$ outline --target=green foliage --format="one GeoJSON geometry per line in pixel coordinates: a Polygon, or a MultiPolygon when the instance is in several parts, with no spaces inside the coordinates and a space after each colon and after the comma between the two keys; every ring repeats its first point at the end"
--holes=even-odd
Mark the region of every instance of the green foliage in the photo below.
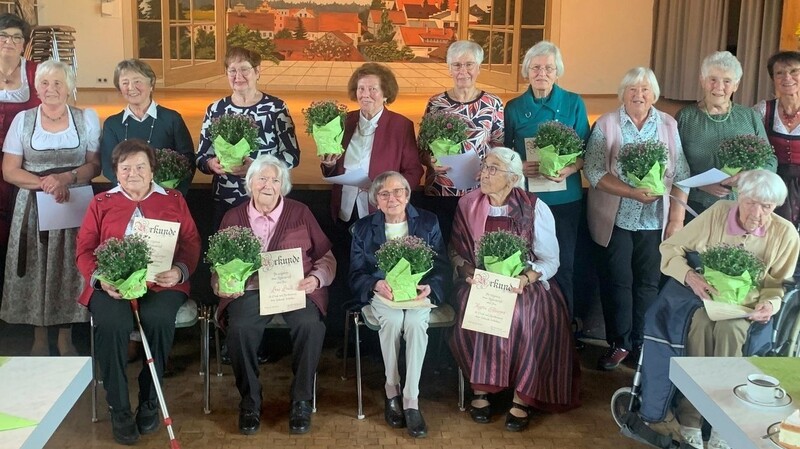
{"type": "Polygon", "coordinates": [[[297,26],[293,34],[294,39],[298,40],[302,40],[307,39],[307,33],[302,21],[302,19],[298,18],[297,21],[297,26]]]}
{"type": "Polygon", "coordinates": [[[191,165],[187,157],[171,149],[156,149],[156,169],[154,175],[154,180],[158,185],[165,181],[178,179],[180,182],[187,178],[191,173],[190,169],[191,165]]]}
{"type": "Polygon", "coordinates": [[[378,28],[376,34],[376,38],[377,42],[384,43],[392,41],[395,34],[394,27],[389,18],[389,12],[384,8],[381,13],[381,20],[378,28]]]}
{"type": "Polygon", "coordinates": [[[753,253],[738,245],[721,244],[710,248],[700,254],[700,256],[704,269],[712,269],[723,273],[730,276],[741,276],[746,270],[750,275],[754,286],[758,286],[758,281],[761,277],[765,269],[764,263],[756,257],[753,253]]]}
{"type": "Polygon", "coordinates": [[[490,256],[494,256],[502,260],[508,258],[518,251],[520,252],[521,263],[525,263],[528,253],[528,243],[521,237],[504,230],[500,230],[487,233],[478,241],[477,262],[482,265],[485,257],[490,256]]]}
{"type": "Polygon", "coordinates": [[[219,135],[227,142],[234,145],[244,138],[250,146],[251,150],[259,147],[257,142],[259,130],[257,123],[251,116],[243,114],[225,114],[219,117],[214,118],[209,126],[209,134],[212,141],[219,135]]]}
{"type": "Polygon", "coordinates": [[[431,142],[437,139],[445,138],[455,143],[462,143],[468,136],[468,127],[462,116],[454,113],[441,111],[436,111],[424,115],[420,124],[418,140],[419,149],[428,149],[431,142]]]}
{"type": "Polygon", "coordinates": [[[336,117],[339,117],[343,128],[345,117],[347,113],[347,106],[334,100],[313,101],[308,108],[301,110],[306,121],[306,133],[311,136],[313,129],[313,125],[322,126],[327,124],[336,117]]]}
{"type": "Polygon", "coordinates": [[[362,49],[362,53],[367,57],[369,61],[376,62],[410,61],[415,57],[411,49],[407,46],[403,46],[400,50],[396,41],[390,40],[392,41],[365,46],[362,49]]]}
{"type": "Polygon", "coordinates": [[[275,40],[276,39],[290,39],[294,38],[292,33],[289,29],[285,28],[283,28],[274,35],[275,40]]]}
{"type": "Polygon", "coordinates": [[[649,140],[644,142],[625,144],[619,152],[618,159],[624,175],[632,174],[638,178],[643,178],[651,169],[655,163],[666,164],[667,160],[667,148],[661,141],[655,140],[649,140]]]}
{"type": "Polygon", "coordinates": [[[311,59],[321,59],[325,61],[336,61],[345,60],[350,56],[351,50],[351,46],[345,44],[329,33],[318,39],[313,41],[304,51],[304,55],[311,59]]]}
{"type": "Polygon", "coordinates": [[[418,237],[414,236],[408,236],[390,240],[386,242],[375,252],[378,268],[387,274],[397,263],[401,258],[405,258],[409,262],[412,274],[422,273],[433,267],[433,259],[436,253],[425,241],[418,237]]]}
{"type": "Polygon", "coordinates": [[[209,238],[209,248],[206,254],[205,260],[212,266],[225,264],[234,260],[238,259],[246,263],[252,263],[254,271],[261,267],[261,255],[262,247],[261,242],[258,237],[254,234],[251,228],[238,226],[233,226],[220,230],[209,238]]]}
{"type": "Polygon", "coordinates": [[[539,127],[534,139],[535,143],[538,148],[543,148],[549,145],[554,146],[559,155],[570,155],[583,152],[584,146],[583,140],[579,137],[574,129],[555,120],[543,122],[539,127]]]}
{"type": "Polygon", "coordinates": [[[717,156],[722,168],[726,167],[733,168],[739,168],[743,170],[751,170],[763,168],[766,164],[770,157],[774,154],[772,146],[766,140],[751,134],[746,134],[733,137],[723,140],[717,150],[717,156]]]}
{"type": "Polygon", "coordinates": [[[372,0],[372,2],[370,6],[370,9],[381,9],[385,8],[385,4],[383,0],[372,0]]]}
{"type": "Polygon", "coordinates": [[[151,251],[144,236],[137,234],[131,234],[121,239],[113,237],[105,241],[94,250],[97,265],[96,274],[110,280],[126,279],[133,273],[142,269],[146,269],[151,260],[151,251]]]}
{"type": "Polygon", "coordinates": [[[227,47],[235,46],[245,48],[256,52],[261,55],[262,59],[271,61],[277,64],[279,61],[275,55],[275,45],[272,39],[261,37],[258,31],[250,29],[243,25],[239,24],[230,28],[227,37],[227,47]]]}
{"type": "Polygon", "coordinates": [[[195,40],[195,59],[210,60],[216,59],[215,58],[216,47],[215,49],[216,40],[214,31],[207,32],[202,29],[198,29],[195,40]]]}

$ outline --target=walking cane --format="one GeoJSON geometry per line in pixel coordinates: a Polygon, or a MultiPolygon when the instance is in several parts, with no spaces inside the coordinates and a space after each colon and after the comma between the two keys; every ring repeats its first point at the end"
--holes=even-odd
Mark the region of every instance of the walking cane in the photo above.
{"type": "Polygon", "coordinates": [[[169,415],[157,373],[151,353],[148,341],[143,328],[139,314],[139,307],[137,299],[132,299],[130,303],[138,325],[141,336],[146,358],[146,362],[149,367],[154,384],[159,403],[163,416],[163,420],[168,432],[170,440],[170,449],[180,449],[180,445],[174,434],[172,427],[172,420],[169,415]]]}

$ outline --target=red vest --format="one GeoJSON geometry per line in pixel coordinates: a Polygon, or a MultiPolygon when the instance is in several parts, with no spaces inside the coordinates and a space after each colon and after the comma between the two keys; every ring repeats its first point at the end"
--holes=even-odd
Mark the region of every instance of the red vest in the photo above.
{"type": "Polygon", "coordinates": [[[771,100],[766,102],[766,111],[764,119],[766,131],[769,141],[773,148],[779,164],[785,164],[800,165],[800,136],[796,136],[779,133],[774,130],[774,117],[777,100],[771,100]]]}

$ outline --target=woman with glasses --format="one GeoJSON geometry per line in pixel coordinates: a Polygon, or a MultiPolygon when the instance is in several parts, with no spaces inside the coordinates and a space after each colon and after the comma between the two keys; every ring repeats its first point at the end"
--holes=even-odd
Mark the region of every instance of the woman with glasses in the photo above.
{"type": "Polygon", "coordinates": [[[393,291],[385,279],[386,273],[377,268],[376,251],[388,240],[409,236],[419,237],[432,247],[436,253],[432,270],[425,275],[417,287],[419,294],[416,299],[430,298],[432,304],[440,304],[446,299],[447,285],[450,275],[450,266],[444,241],[435,215],[425,210],[418,210],[409,204],[410,184],[399,172],[389,171],[378,175],[370,188],[370,201],[378,208],[376,212],[357,221],[353,227],[349,281],[356,296],[364,304],[368,303],[381,326],[378,332],[385,368],[385,420],[390,427],[399,428],[406,427],[410,436],[417,438],[427,436],[427,426],[419,410],[419,384],[428,341],[427,331],[431,308],[402,309],[389,306],[375,295],[393,303],[393,291]],[[401,335],[406,341],[405,359],[406,363],[405,386],[401,389],[400,382],[399,359],[401,335]]]}
{"type": "Polygon", "coordinates": [[[588,139],[590,131],[586,108],[581,97],[558,86],[555,82],[564,74],[564,65],[559,47],[547,41],[540,41],[528,50],[522,64],[523,76],[527,77],[530,86],[523,94],[509,101],[505,113],[505,146],[512,148],[523,158],[523,174],[527,179],[542,176],[557,184],[549,191],[536,192],[539,198],[551,208],[556,221],[556,234],[560,250],[560,265],[555,277],[567,301],[571,317],[574,311],[574,273],[573,269],[577,236],[582,210],[582,188],[580,170],[583,166],[583,158],[578,158],[575,163],[565,167],[555,178],[540,174],[538,161],[527,159],[528,149],[534,148],[533,139],[542,123],[555,120],[574,129],[582,140],[588,139]]]}
{"type": "MultiPolygon", "coordinates": [[[[498,97],[482,90],[476,84],[484,54],[482,47],[472,41],[463,40],[452,43],[448,48],[447,59],[450,74],[453,80],[453,87],[429,99],[424,113],[445,112],[460,115],[468,126],[468,135],[460,149],[461,153],[476,152],[481,161],[485,156],[486,152],[493,147],[503,145],[504,129],[504,112],[502,100],[498,97]]],[[[427,167],[425,185],[425,204],[437,214],[445,241],[449,240],[453,217],[460,197],[474,189],[463,190],[455,188],[448,174],[450,167],[437,165],[435,158],[431,157],[427,148],[421,148],[422,159],[427,167]]]]}
{"type": "Polygon", "coordinates": [[[477,423],[489,423],[492,415],[489,394],[511,388],[514,393],[512,406],[506,415],[505,428],[510,431],[521,431],[529,426],[531,407],[546,411],[565,411],[578,406],[580,368],[572,339],[567,304],[557,284],[549,282],[558,269],[559,260],[554,218],[548,206],[535,195],[524,189],[523,163],[519,155],[509,148],[497,147],[488,152],[481,169],[480,188],[463,196],[458,205],[451,238],[451,260],[457,272],[453,296],[457,311],[457,323],[462,323],[475,269],[483,264],[475,258],[479,240],[487,232],[504,230],[523,238],[527,243],[526,265],[519,277],[519,287],[513,291],[518,294],[508,339],[461,328],[460,324],[454,328],[451,345],[454,356],[471,383],[474,394],[470,407],[470,417],[477,423]]]}

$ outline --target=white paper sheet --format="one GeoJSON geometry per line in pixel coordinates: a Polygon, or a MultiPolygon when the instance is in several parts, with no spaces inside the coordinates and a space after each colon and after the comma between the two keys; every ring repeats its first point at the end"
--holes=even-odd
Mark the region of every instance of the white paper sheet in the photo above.
{"type": "Polygon", "coordinates": [[[44,231],[75,228],[80,227],[82,223],[90,202],[95,197],[91,185],[86,186],[74,187],[69,189],[70,192],[69,201],[61,204],[57,203],[54,196],[43,192],[36,192],[37,209],[39,220],[39,231],[44,231]]]}
{"type": "MultiPolygon", "coordinates": [[[[533,192],[546,192],[565,191],[567,188],[567,184],[566,180],[559,182],[555,182],[548,179],[541,175],[531,178],[527,178],[528,184],[528,191],[533,192]]],[[[538,149],[535,145],[533,138],[525,138],[526,156],[526,161],[539,161],[539,156],[538,149]]]]}
{"type": "Polygon", "coordinates": [[[421,309],[428,308],[432,309],[438,307],[431,303],[429,298],[424,298],[420,300],[404,301],[396,302],[385,298],[377,294],[374,294],[374,300],[378,300],[388,307],[396,309],[421,309]]]}
{"type": "Polygon", "coordinates": [[[437,158],[440,165],[450,167],[446,174],[448,178],[452,181],[455,188],[460,190],[464,190],[473,188],[479,184],[477,177],[479,176],[481,160],[475,151],[469,151],[462,154],[445,156],[441,156],[437,158]]]}
{"type": "Polygon", "coordinates": [[[368,174],[361,168],[354,170],[347,170],[344,174],[330,177],[324,177],[323,180],[330,183],[344,185],[355,186],[365,190],[369,188],[371,184],[371,180],[369,179],[368,174]]]}
{"type": "Polygon", "coordinates": [[[306,306],[306,295],[304,291],[297,289],[304,277],[301,248],[294,249],[280,250],[261,253],[262,259],[262,267],[258,270],[259,282],[260,315],[271,315],[301,309],[306,306]]]}
{"type": "Polygon", "coordinates": [[[709,170],[676,183],[678,186],[689,188],[695,188],[718,183],[730,177],[729,175],[715,168],[709,170]]]}
{"type": "Polygon", "coordinates": [[[514,312],[517,296],[511,289],[519,286],[520,282],[519,278],[504,276],[485,271],[476,268],[462,322],[462,328],[496,336],[503,338],[508,338],[514,312]]]}
{"type": "Polygon", "coordinates": [[[731,319],[743,318],[748,316],[753,313],[753,309],[743,306],[718,302],[711,300],[704,300],[703,303],[710,320],[715,321],[719,321],[731,319]]]}

